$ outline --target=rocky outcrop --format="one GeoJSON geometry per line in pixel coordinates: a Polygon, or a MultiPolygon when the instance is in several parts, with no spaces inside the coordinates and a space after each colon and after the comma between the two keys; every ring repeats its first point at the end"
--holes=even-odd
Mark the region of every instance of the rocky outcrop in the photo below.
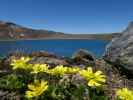
{"type": "Polygon", "coordinates": [[[125,72],[133,74],[133,22],[131,22],[127,28],[127,29],[123,31],[120,35],[112,39],[112,40],[108,46],[107,45],[106,51],[104,57],[104,59],[113,63],[113,64],[121,66],[122,69],[126,71],[125,72]]]}
{"type": "MultiPolygon", "coordinates": [[[[36,64],[48,64],[52,66],[58,65],[73,66],[80,66],[80,67],[88,65],[94,65],[95,63],[95,58],[89,51],[82,49],[81,49],[77,51],[73,54],[72,58],[68,57],[64,57],[58,56],[54,54],[51,54],[45,51],[35,52],[34,52],[30,54],[26,54],[19,52],[15,52],[11,54],[4,59],[3,58],[0,62],[0,70],[2,67],[4,71],[5,68],[6,70],[10,70],[10,63],[12,59],[16,58],[18,59],[23,56],[27,56],[31,57],[31,59],[29,63],[36,64]]],[[[6,72],[1,72],[4,73],[6,72]]]]}

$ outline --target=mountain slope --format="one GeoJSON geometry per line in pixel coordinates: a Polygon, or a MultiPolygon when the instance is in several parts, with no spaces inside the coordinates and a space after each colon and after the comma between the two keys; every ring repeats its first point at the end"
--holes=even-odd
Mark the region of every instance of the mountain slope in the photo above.
{"type": "Polygon", "coordinates": [[[70,34],[65,34],[61,32],[57,32],[45,30],[37,30],[28,28],[15,24],[11,22],[6,22],[0,21],[0,40],[3,39],[1,40],[6,39],[102,39],[109,40],[113,38],[111,37],[115,35],[116,34],[111,35],[113,34],[74,34],[76,35],[70,34]]]}

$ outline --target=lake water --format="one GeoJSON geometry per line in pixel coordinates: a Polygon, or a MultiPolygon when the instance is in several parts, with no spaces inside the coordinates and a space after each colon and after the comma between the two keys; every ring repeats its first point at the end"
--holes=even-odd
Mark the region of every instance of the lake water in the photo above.
{"type": "Polygon", "coordinates": [[[30,53],[34,51],[48,51],[48,52],[56,54],[62,56],[66,56],[70,57],[73,53],[79,49],[86,49],[93,53],[94,54],[98,57],[102,55],[105,49],[105,47],[109,41],[97,40],[21,40],[17,41],[0,41],[0,56],[4,56],[12,52],[17,51],[28,53],[30,53]]]}

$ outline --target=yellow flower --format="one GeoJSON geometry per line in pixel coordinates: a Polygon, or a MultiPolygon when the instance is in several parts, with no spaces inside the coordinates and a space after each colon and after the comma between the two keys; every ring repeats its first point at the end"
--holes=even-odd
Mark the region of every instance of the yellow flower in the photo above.
{"type": "Polygon", "coordinates": [[[121,88],[123,89],[118,89],[116,92],[117,97],[121,100],[133,100],[133,91],[129,90],[126,88],[121,88]]]}
{"type": "Polygon", "coordinates": [[[105,84],[106,79],[105,81],[105,75],[102,75],[104,74],[100,71],[96,71],[98,72],[93,73],[92,68],[88,68],[87,70],[83,70],[79,71],[79,74],[83,77],[88,81],[88,86],[94,87],[97,86],[101,86],[104,82],[105,84]]]}
{"type": "Polygon", "coordinates": [[[13,70],[20,69],[27,69],[31,67],[30,64],[28,66],[27,62],[31,60],[30,59],[29,57],[20,57],[22,58],[15,60],[17,59],[13,59],[11,63],[11,64],[13,67],[12,68],[13,70]]]}
{"type": "Polygon", "coordinates": [[[71,74],[78,73],[80,70],[80,68],[76,67],[78,68],[73,68],[69,67],[68,66],[67,71],[66,73],[71,74]]]}
{"type": "Polygon", "coordinates": [[[35,80],[33,84],[29,84],[28,87],[28,89],[30,90],[26,91],[26,96],[27,98],[31,98],[36,97],[40,95],[45,91],[48,89],[47,81],[41,80],[42,81],[36,80],[35,80]]]}
{"type": "Polygon", "coordinates": [[[48,72],[48,65],[46,64],[36,64],[34,65],[33,65],[31,73],[35,73],[35,74],[43,72],[48,72]]]}
{"type": "Polygon", "coordinates": [[[62,76],[67,72],[67,67],[63,67],[63,65],[57,65],[59,66],[54,67],[56,68],[50,69],[48,73],[52,75],[56,75],[59,76],[57,75],[62,76]]]}
{"type": "Polygon", "coordinates": [[[92,77],[91,73],[92,75],[93,73],[92,68],[88,68],[87,70],[83,70],[79,71],[79,74],[83,77],[88,80],[88,78],[92,77]]]}

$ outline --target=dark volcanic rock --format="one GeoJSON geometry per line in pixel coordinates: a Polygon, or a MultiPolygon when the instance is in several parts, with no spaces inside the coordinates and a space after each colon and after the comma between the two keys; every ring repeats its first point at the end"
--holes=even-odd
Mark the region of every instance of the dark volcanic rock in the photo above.
{"type": "Polygon", "coordinates": [[[95,57],[92,55],[93,54],[88,51],[83,49],[81,49],[79,50],[73,54],[72,59],[73,59],[75,63],[80,64],[85,64],[86,65],[87,64],[94,65],[95,61],[95,57]]]}
{"type": "Polygon", "coordinates": [[[30,56],[43,57],[51,57],[56,58],[57,56],[53,54],[51,54],[45,51],[41,51],[39,52],[32,52],[32,54],[30,56]]]}
{"type": "Polygon", "coordinates": [[[36,63],[43,64],[57,65],[68,65],[68,63],[63,59],[54,58],[50,57],[33,57],[30,62],[36,64],[36,63]]]}
{"type": "Polygon", "coordinates": [[[30,62],[36,64],[36,63],[43,64],[57,65],[61,65],[59,64],[64,65],[68,65],[68,62],[64,59],[60,57],[53,54],[51,54],[45,51],[40,52],[42,51],[38,52],[32,52],[34,53],[30,54],[31,58],[32,58],[30,62]]]}
{"type": "Polygon", "coordinates": [[[108,45],[104,56],[105,60],[109,61],[117,65],[121,66],[122,70],[123,69],[129,73],[133,74],[133,22],[131,22],[125,31],[122,32],[121,35],[116,37],[112,39],[111,43],[108,45]]]}

